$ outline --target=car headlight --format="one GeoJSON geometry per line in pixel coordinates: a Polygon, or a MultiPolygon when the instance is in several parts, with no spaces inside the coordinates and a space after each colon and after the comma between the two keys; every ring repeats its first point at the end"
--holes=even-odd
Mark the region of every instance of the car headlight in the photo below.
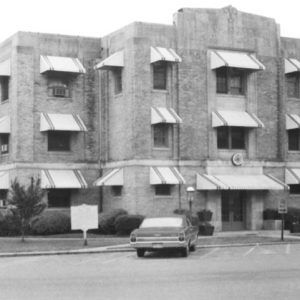
{"type": "Polygon", "coordinates": [[[131,242],[136,242],[136,235],[135,234],[131,234],[130,239],[131,242]]]}
{"type": "Polygon", "coordinates": [[[185,240],[185,236],[184,232],[180,232],[179,235],[178,239],[180,240],[178,241],[184,241],[185,240]]]}

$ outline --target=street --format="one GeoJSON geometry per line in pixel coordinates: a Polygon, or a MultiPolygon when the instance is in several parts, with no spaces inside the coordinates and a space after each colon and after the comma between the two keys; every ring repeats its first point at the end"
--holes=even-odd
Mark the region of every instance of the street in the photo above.
{"type": "Polygon", "coordinates": [[[0,258],[0,299],[8,300],[13,299],[113,299],[274,299],[299,299],[300,291],[300,244],[283,244],[279,245],[216,248],[198,249],[187,258],[183,258],[176,253],[147,253],[144,258],[137,258],[135,252],[111,253],[73,255],[0,258]]]}

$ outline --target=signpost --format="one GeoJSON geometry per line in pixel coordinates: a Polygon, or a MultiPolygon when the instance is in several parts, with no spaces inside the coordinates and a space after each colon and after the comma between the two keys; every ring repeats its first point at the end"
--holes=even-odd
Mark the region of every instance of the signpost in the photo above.
{"type": "Polygon", "coordinates": [[[279,199],[278,208],[278,213],[281,214],[282,221],[281,228],[281,239],[283,242],[284,238],[284,215],[287,214],[288,209],[287,206],[287,200],[285,199],[281,199],[280,201],[279,199]]]}
{"type": "Polygon", "coordinates": [[[98,227],[98,206],[96,205],[90,205],[82,204],[84,205],[76,206],[72,206],[71,209],[71,229],[74,230],[82,230],[83,232],[84,246],[88,245],[87,244],[87,230],[92,229],[97,229],[98,227]]]}

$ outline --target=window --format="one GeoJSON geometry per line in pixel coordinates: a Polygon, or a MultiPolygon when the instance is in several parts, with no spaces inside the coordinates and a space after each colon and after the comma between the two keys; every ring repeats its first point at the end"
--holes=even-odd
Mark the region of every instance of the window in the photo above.
{"type": "Polygon", "coordinates": [[[5,76],[1,76],[3,77],[0,77],[1,91],[1,100],[2,102],[8,100],[9,96],[9,77],[5,76]]]}
{"type": "Polygon", "coordinates": [[[7,198],[8,190],[0,190],[0,207],[6,207],[7,205],[7,198]]]}
{"type": "Polygon", "coordinates": [[[61,208],[65,207],[69,208],[70,207],[71,199],[71,190],[69,189],[50,189],[48,192],[48,207],[56,207],[61,208]]]}
{"type": "Polygon", "coordinates": [[[154,145],[154,147],[163,148],[167,148],[169,145],[169,125],[167,124],[157,124],[153,126],[154,145]]]}
{"type": "Polygon", "coordinates": [[[116,68],[113,70],[114,82],[114,90],[115,94],[118,94],[122,92],[122,68],[116,68]]]}
{"type": "Polygon", "coordinates": [[[245,137],[246,133],[245,134],[245,129],[240,127],[232,127],[222,126],[224,127],[219,127],[217,130],[217,145],[218,149],[245,149],[246,147],[245,137]]]}
{"type": "Polygon", "coordinates": [[[156,185],[155,188],[155,195],[158,196],[167,196],[171,195],[171,185],[165,184],[161,184],[163,185],[156,185]]]}
{"type": "Polygon", "coordinates": [[[292,130],[288,130],[288,150],[294,151],[298,151],[300,150],[299,137],[299,129],[290,129],[292,130]]]}
{"type": "Polygon", "coordinates": [[[122,186],[111,186],[111,192],[114,197],[117,197],[122,195],[122,186]]]}
{"type": "Polygon", "coordinates": [[[290,190],[290,194],[300,194],[300,184],[291,184],[290,186],[289,184],[290,190]]]}
{"type": "Polygon", "coordinates": [[[293,72],[295,73],[286,74],[286,84],[287,96],[293,98],[299,98],[299,73],[297,72],[293,72]]]}
{"type": "Polygon", "coordinates": [[[71,97],[70,88],[72,79],[72,75],[64,74],[49,74],[48,77],[48,96],[51,97],[63,98],[67,98],[71,97]]]}
{"type": "Polygon", "coordinates": [[[167,63],[165,62],[155,62],[157,63],[153,63],[153,87],[154,89],[165,90],[167,86],[167,63]]]}
{"type": "Polygon", "coordinates": [[[0,134],[0,140],[1,150],[1,154],[5,154],[9,152],[9,134],[0,134]]]}
{"type": "Polygon", "coordinates": [[[245,95],[246,87],[246,74],[244,70],[233,68],[223,67],[216,69],[216,83],[217,93],[229,94],[236,95],[245,95]]]}
{"type": "Polygon", "coordinates": [[[70,151],[70,132],[66,131],[48,131],[48,151],[70,151]]]}

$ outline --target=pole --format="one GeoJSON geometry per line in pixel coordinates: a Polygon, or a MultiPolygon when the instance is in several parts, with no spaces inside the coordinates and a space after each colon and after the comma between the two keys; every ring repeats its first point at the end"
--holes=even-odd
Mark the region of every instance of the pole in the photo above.
{"type": "Polygon", "coordinates": [[[87,246],[88,245],[87,240],[87,231],[85,230],[83,230],[84,246],[87,246]]]}
{"type": "Polygon", "coordinates": [[[281,214],[282,218],[281,231],[281,239],[283,242],[284,238],[284,213],[281,214]]]}

